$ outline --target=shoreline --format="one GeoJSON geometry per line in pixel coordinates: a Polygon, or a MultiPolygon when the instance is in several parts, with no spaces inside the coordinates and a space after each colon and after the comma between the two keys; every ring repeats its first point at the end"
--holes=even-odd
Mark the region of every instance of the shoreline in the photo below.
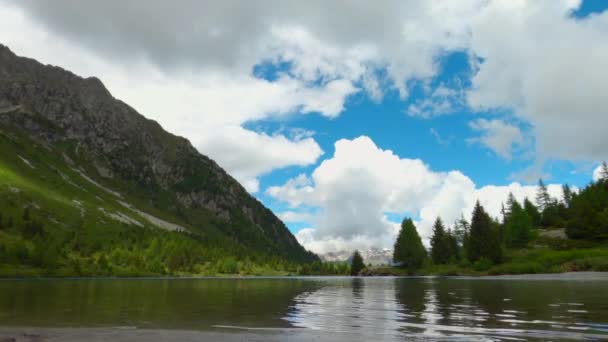
{"type": "Polygon", "coordinates": [[[0,277],[0,281],[54,280],[263,280],[265,279],[270,280],[301,279],[308,280],[332,278],[337,279],[366,278],[436,278],[465,279],[528,280],[595,280],[608,280],[608,272],[604,271],[581,271],[577,272],[545,273],[512,274],[490,275],[483,274],[477,275],[457,275],[425,274],[403,275],[397,274],[375,275],[374,274],[355,276],[341,275],[302,275],[280,276],[188,276],[181,277],[179,276],[129,277],[37,277],[5,278],[0,277]]]}
{"type": "Polygon", "coordinates": [[[293,329],[258,328],[253,330],[245,327],[213,327],[209,330],[152,329],[141,329],[134,327],[78,327],[74,328],[64,327],[0,327],[0,342],[49,342],[53,341],[72,342],[79,342],[83,341],[92,342],[149,342],[182,341],[186,342],[205,341],[237,342],[244,341],[260,342],[267,341],[282,341],[287,340],[296,342],[317,341],[344,341],[361,340],[359,335],[351,333],[345,333],[335,334],[324,331],[297,328],[293,329]]]}

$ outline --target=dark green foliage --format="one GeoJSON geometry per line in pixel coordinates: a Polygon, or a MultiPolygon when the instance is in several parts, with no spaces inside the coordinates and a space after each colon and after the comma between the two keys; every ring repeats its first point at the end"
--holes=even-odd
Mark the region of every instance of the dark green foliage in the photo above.
{"type": "Polygon", "coordinates": [[[495,263],[499,263],[502,258],[502,250],[500,242],[500,228],[498,224],[493,221],[480,204],[481,203],[477,202],[473,212],[472,220],[470,230],[470,234],[467,255],[468,259],[472,263],[476,262],[483,258],[485,258],[495,263]]]}
{"type": "Polygon", "coordinates": [[[515,200],[509,202],[509,213],[504,224],[505,226],[505,241],[508,247],[517,248],[525,247],[532,237],[533,221],[524,208],[515,200]]]}
{"type": "Polygon", "coordinates": [[[30,221],[28,221],[24,222],[23,227],[22,233],[25,238],[30,239],[36,237],[41,237],[44,235],[44,231],[43,224],[38,221],[34,220],[30,221]]]}
{"type": "Polygon", "coordinates": [[[460,246],[458,242],[458,240],[456,236],[450,228],[446,233],[446,239],[447,243],[446,244],[448,249],[449,261],[451,263],[458,262],[460,259],[460,246]]]}
{"type": "Polygon", "coordinates": [[[468,249],[469,235],[470,226],[467,220],[462,215],[461,218],[457,220],[454,224],[454,230],[453,234],[458,244],[460,252],[458,258],[466,258],[466,254],[468,249]]]}
{"type": "Polygon", "coordinates": [[[538,189],[536,199],[537,204],[540,215],[540,226],[547,228],[550,227],[562,227],[567,219],[567,213],[566,209],[570,204],[574,196],[567,185],[563,187],[565,203],[563,203],[554,198],[549,195],[548,190],[541,178],[538,184],[538,189]]]}
{"type": "Polygon", "coordinates": [[[566,232],[570,238],[579,239],[608,239],[608,181],[600,179],[598,182],[591,184],[582,190],[574,197],[568,210],[569,218],[566,225],[566,232]]]}
{"type": "Polygon", "coordinates": [[[420,267],[426,257],[426,251],[423,245],[420,237],[413,222],[410,218],[405,218],[402,223],[400,231],[394,246],[393,258],[394,262],[407,269],[414,270],[420,267]]]}
{"type": "Polygon", "coordinates": [[[570,207],[574,194],[568,184],[563,184],[562,188],[564,201],[566,207],[570,207]]]}
{"type": "Polygon", "coordinates": [[[353,277],[354,276],[358,275],[365,267],[364,261],[359,251],[355,251],[352,256],[351,261],[351,266],[350,273],[353,277]]]}
{"type": "Polygon", "coordinates": [[[549,196],[548,190],[542,179],[539,179],[538,184],[538,188],[536,198],[536,202],[537,206],[539,209],[539,211],[543,212],[548,206],[552,204],[553,200],[550,195],[549,196]]]}
{"type": "Polygon", "coordinates": [[[536,206],[527,198],[525,198],[524,201],[524,209],[528,215],[531,219],[534,227],[538,227],[540,225],[541,221],[541,216],[536,206]]]}
{"type": "Polygon", "coordinates": [[[22,217],[23,221],[29,221],[30,219],[30,209],[28,205],[24,210],[23,213],[22,217]]]}
{"type": "Polygon", "coordinates": [[[608,165],[605,160],[602,164],[600,171],[600,176],[599,180],[602,181],[608,181],[608,165]]]}
{"type": "Polygon", "coordinates": [[[431,257],[434,264],[445,264],[449,263],[454,256],[453,253],[456,252],[452,250],[451,241],[451,234],[449,236],[445,229],[443,223],[438,216],[434,224],[433,230],[433,234],[430,241],[431,247],[431,257]]]}
{"type": "MultiPolygon", "coordinates": [[[[500,274],[545,273],[572,271],[608,271],[606,243],[608,239],[608,167],[604,166],[605,176],[576,193],[567,186],[563,185],[564,201],[560,202],[550,197],[544,184],[540,182],[538,199],[543,208],[541,213],[529,199],[524,200],[523,206],[510,194],[502,211],[504,219],[503,225],[490,218],[479,203],[476,204],[471,224],[462,218],[454,222],[454,231],[446,230],[436,222],[431,243],[434,263],[425,263],[424,267],[417,270],[418,274],[456,275],[461,274],[500,274]],[[446,263],[444,254],[440,253],[446,245],[450,255],[460,255],[463,260],[452,258],[446,263]],[[534,228],[543,225],[551,228],[551,232],[537,232],[534,228]],[[560,228],[565,226],[569,239],[559,238],[560,228]],[[450,243],[441,244],[441,235],[450,243]],[[460,253],[452,252],[460,248],[460,253]]],[[[403,271],[396,268],[393,273],[382,270],[377,274],[390,274],[403,275],[403,271]]],[[[398,240],[403,237],[403,228],[398,240]]]]}

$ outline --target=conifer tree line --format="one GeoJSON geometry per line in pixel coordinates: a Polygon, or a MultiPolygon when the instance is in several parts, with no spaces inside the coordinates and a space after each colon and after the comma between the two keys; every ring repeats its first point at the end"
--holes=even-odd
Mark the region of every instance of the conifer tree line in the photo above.
{"type": "Polygon", "coordinates": [[[511,192],[502,208],[502,218],[492,218],[478,201],[474,208],[469,223],[463,216],[447,229],[441,218],[437,218],[434,224],[428,253],[424,246],[413,222],[410,218],[404,219],[394,246],[393,261],[399,266],[413,271],[421,266],[427,260],[437,265],[465,262],[472,263],[498,264],[502,262],[505,250],[526,248],[538,233],[539,229],[565,228],[568,238],[600,241],[608,239],[608,166],[605,161],[601,166],[599,179],[578,192],[574,191],[566,184],[562,185],[563,198],[560,200],[551,196],[543,180],[539,180],[534,202],[526,197],[521,204],[511,192]]]}

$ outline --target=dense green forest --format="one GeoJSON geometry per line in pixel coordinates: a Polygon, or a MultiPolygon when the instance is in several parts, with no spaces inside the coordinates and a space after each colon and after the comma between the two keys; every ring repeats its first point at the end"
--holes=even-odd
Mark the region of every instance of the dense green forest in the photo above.
{"type": "MultiPolygon", "coordinates": [[[[422,274],[492,274],[556,272],[589,270],[598,271],[608,271],[608,183],[608,165],[604,162],[601,169],[600,179],[577,192],[572,190],[567,184],[563,186],[563,197],[560,201],[550,195],[543,181],[539,180],[536,204],[527,198],[520,204],[511,193],[503,207],[501,219],[490,217],[479,202],[475,206],[470,223],[462,217],[447,230],[440,217],[436,220],[430,242],[430,249],[427,253],[411,219],[405,219],[395,245],[394,260],[404,272],[422,274]]],[[[388,270],[381,268],[380,273],[388,270]]]]}

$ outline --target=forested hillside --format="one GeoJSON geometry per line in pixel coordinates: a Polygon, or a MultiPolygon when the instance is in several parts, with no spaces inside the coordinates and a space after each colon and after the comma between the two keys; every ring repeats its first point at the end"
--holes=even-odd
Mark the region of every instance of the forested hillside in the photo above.
{"type": "Polygon", "coordinates": [[[486,274],[559,272],[588,270],[597,271],[608,271],[608,165],[603,162],[599,179],[578,191],[573,191],[567,184],[563,186],[563,197],[559,199],[551,197],[543,180],[539,181],[536,198],[518,202],[512,194],[507,198],[500,218],[490,217],[481,204],[477,202],[470,222],[462,218],[449,227],[438,217],[435,223],[428,253],[424,249],[413,222],[409,219],[404,220],[401,231],[395,245],[394,261],[409,273],[454,274],[467,274],[482,273],[486,274]]]}

